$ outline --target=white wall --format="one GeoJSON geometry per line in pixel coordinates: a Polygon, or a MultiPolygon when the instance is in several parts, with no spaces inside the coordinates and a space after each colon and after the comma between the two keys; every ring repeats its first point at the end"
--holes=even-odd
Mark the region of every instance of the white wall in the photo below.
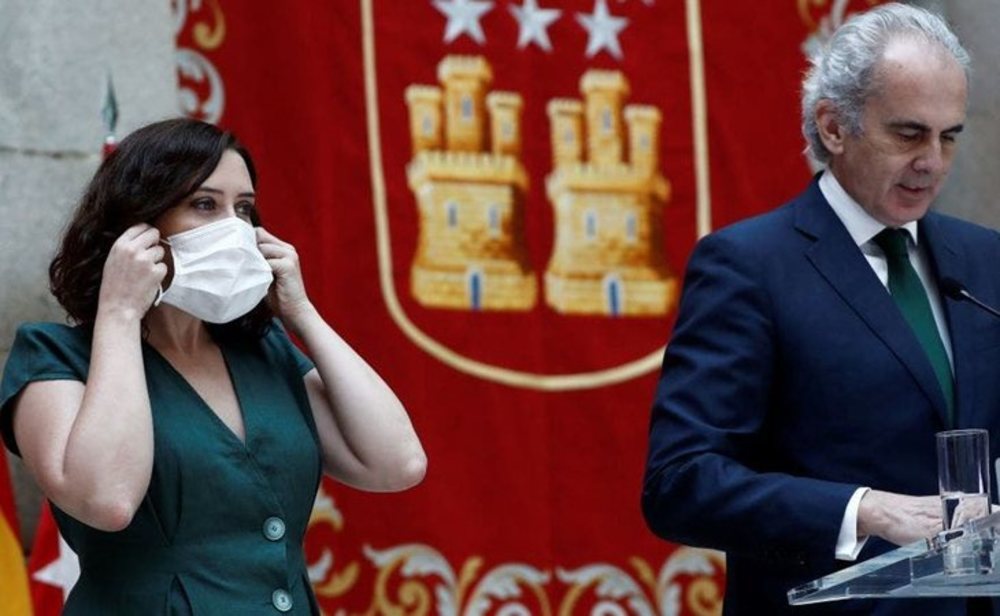
{"type": "Polygon", "coordinates": [[[912,3],[936,11],[945,16],[972,57],[972,75],[970,86],[968,114],[964,132],[959,138],[959,148],[950,178],[937,203],[938,210],[995,228],[1000,229],[1000,39],[996,34],[1000,27],[1000,3],[995,0],[926,0],[912,3]]]}
{"type": "MultiPolygon", "coordinates": [[[[100,114],[109,71],[113,80],[120,111],[119,136],[145,123],[178,114],[173,25],[169,0],[142,2],[134,0],[0,0],[0,366],[5,362],[17,323],[29,320],[63,320],[63,314],[48,292],[47,268],[61,231],[78,196],[98,165],[104,132],[100,114]]],[[[18,460],[10,457],[25,545],[34,534],[39,496],[18,460]]]]}

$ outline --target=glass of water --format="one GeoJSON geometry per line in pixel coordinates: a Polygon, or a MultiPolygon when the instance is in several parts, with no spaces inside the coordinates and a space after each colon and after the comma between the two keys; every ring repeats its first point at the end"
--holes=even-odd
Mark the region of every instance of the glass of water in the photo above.
{"type": "Polygon", "coordinates": [[[948,530],[990,513],[989,436],[986,429],[963,429],[936,433],[938,468],[939,491],[942,503],[943,529],[948,530]]]}
{"type": "MultiPolygon", "coordinates": [[[[982,429],[963,429],[936,433],[939,490],[942,507],[943,530],[949,530],[973,520],[990,514],[989,436],[987,431],[982,429]]],[[[965,541],[947,547],[944,554],[945,575],[965,575],[990,572],[989,562],[984,564],[965,541]]]]}

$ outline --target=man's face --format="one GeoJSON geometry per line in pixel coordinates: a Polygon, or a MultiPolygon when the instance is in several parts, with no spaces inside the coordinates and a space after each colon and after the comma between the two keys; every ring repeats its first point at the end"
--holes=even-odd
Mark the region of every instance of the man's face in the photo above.
{"type": "Polygon", "coordinates": [[[957,138],[965,118],[967,87],[964,70],[946,51],[925,42],[904,39],[891,42],[875,69],[874,90],[866,102],[862,118],[862,130],[855,136],[844,130],[841,138],[831,150],[830,169],[847,191],[873,217],[886,225],[896,227],[923,217],[940,190],[952,164],[957,138]]]}

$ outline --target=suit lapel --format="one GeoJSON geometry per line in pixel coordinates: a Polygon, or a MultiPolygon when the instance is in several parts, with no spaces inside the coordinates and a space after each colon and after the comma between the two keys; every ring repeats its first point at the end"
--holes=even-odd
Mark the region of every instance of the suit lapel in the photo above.
{"type": "Polygon", "coordinates": [[[916,385],[925,395],[945,426],[947,414],[945,400],[932,367],[922,347],[885,288],[880,282],[863,255],[819,190],[818,184],[815,180],[796,205],[796,229],[814,240],[806,250],[806,256],[820,274],[869,327],[874,335],[883,342],[910,373],[916,385]]]}
{"type": "MultiPolygon", "coordinates": [[[[976,425],[972,416],[975,385],[971,346],[976,341],[973,329],[975,307],[966,302],[957,302],[948,299],[942,295],[942,303],[951,342],[955,382],[955,393],[956,427],[976,425]]],[[[927,214],[920,224],[921,241],[926,243],[928,253],[938,281],[948,276],[962,282],[967,269],[964,257],[959,245],[943,230],[941,217],[932,212],[927,214]]]]}

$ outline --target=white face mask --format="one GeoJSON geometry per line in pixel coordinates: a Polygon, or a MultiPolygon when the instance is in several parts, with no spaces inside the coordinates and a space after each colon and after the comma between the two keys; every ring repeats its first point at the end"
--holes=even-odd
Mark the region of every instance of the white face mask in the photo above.
{"type": "Polygon", "coordinates": [[[266,295],[273,279],[272,270],[258,248],[254,228],[240,218],[229,218],[170,236],[164,241],[170,246],[173,262],[173,277],[169,287],[156,299],[180,309],[204,321],[212,323],[227,323],[251,311],[266,295]]]}

